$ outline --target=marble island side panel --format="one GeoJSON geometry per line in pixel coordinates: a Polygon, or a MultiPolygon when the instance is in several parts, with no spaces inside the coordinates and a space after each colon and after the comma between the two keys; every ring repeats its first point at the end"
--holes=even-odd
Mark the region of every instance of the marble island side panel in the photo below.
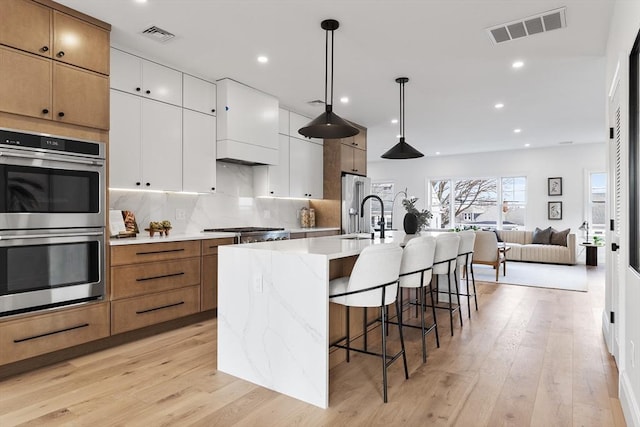
{"type": "Polygon", "coordinates": [[[323,408],[328,407],[328,384],[329,362],[328,350],[329,312],[328,292],[329,272],[329,260],[327,255],[286,251],[274,251],[266,245],[262,250],[258,244],[219,247],[218,294],[218,370],[323,408]]]}

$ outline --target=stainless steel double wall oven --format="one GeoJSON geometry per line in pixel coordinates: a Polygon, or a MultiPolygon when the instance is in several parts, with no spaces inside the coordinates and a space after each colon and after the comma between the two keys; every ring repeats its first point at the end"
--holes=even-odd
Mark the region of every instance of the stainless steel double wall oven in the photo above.
{"type": "Polygon", "coordinates": [[[4,129],[0,129],[0,316],[88,301],[103,298],[105,291],[105,204],[106,200],[105,143],[71,139],[4,129]]]}

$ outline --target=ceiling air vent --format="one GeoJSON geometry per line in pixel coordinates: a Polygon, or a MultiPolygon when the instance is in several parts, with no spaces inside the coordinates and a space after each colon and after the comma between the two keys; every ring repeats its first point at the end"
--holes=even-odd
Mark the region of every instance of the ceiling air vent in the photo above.
{"type": "Polygon", "coordinates": [[[566,27],[566,18],[565,16],[566,6],[558,9],[553,10],[514,21],[492,27],[486,30],[492,42],[497,44],[557,29],[566,27]]]}
{"type": "Polygon", "coordinates": [[[165,42],[175,37],[175,35],[171,33],[156,26],[152,26],[140,32],[145,36],[157,41],[161,42],[165,42]]]}

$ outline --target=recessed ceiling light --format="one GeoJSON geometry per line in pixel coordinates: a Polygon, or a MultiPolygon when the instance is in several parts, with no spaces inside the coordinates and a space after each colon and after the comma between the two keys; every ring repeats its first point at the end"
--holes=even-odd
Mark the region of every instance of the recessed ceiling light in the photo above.
{"type": "Polygon", "coordinates": [[[267,63],[268,61],[268,57],[264,56],[258,56],[257,61],[261,63],[267,63]]]}
{"type": "Polygon", "coordinates": [[[434,154],[439,155],[441,154],[441,153],[439,151],[434,154]]]}
{"type": "Polygon", "coordinates": [[[497,109],[502,109],[504,106],[504,104],[502,103],[497,103],[493,106],[497,109]]]}
{"type": "Polygon", "coordinates": [[[135,0],[136,3],[147,3],[147,0],[135,0]]]}
{"type": "Polygon", "coordinates": [[[396,124],[398,123],[398,119],[392,119],[391,122],[392,124],[396,124]]]}
{"type": "Polygon", "coordinates": [[[349,98],[345,96],[344,96],[340,98],[340,102],[343,103],[347,103],[349,102],[349,98]]]}
{"type": "Polygon", "coordinates": [[[519,128],[517,128],[512,131],[515,133],[521,133],[522,130],[519,128]]]}
{"type": "Polygon", "coordinates": [[[516,61],[512,63],[512,67],[517,69],[523,67],[524,63],[523,61],[516,61]]]}
{"type": "Polygon", "coordinates": [[[523,145],[526,147],[530,147],[530,145],[531,144],[527,143],[523,145]]]}

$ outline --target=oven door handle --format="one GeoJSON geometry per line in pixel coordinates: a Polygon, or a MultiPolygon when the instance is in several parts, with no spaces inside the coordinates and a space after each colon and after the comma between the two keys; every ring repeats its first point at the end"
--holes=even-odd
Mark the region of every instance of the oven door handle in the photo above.
{"type": "Polygon", "coordinates": [[[38,160],[56,161],[68,163],[80,164],[94,166],[103,166],[104,162],[96,160],[88,160],[65,158],[58,157],[52,158],[44,158],[40,156],[33,156],[22,154],[11,153],[5,152],[0,152],[0,157],[5,157],[38,160]]]}
{"type": "Polygon", "coordinates": [[[81,232],[79,233],[70,233],[48,234],[36,234],[20,235],[16,235],[0,236],[0,240],[12,240],[27,239],[50,238],[77,237],[86,236],[102,236],[104,232],[81,232]]]}

